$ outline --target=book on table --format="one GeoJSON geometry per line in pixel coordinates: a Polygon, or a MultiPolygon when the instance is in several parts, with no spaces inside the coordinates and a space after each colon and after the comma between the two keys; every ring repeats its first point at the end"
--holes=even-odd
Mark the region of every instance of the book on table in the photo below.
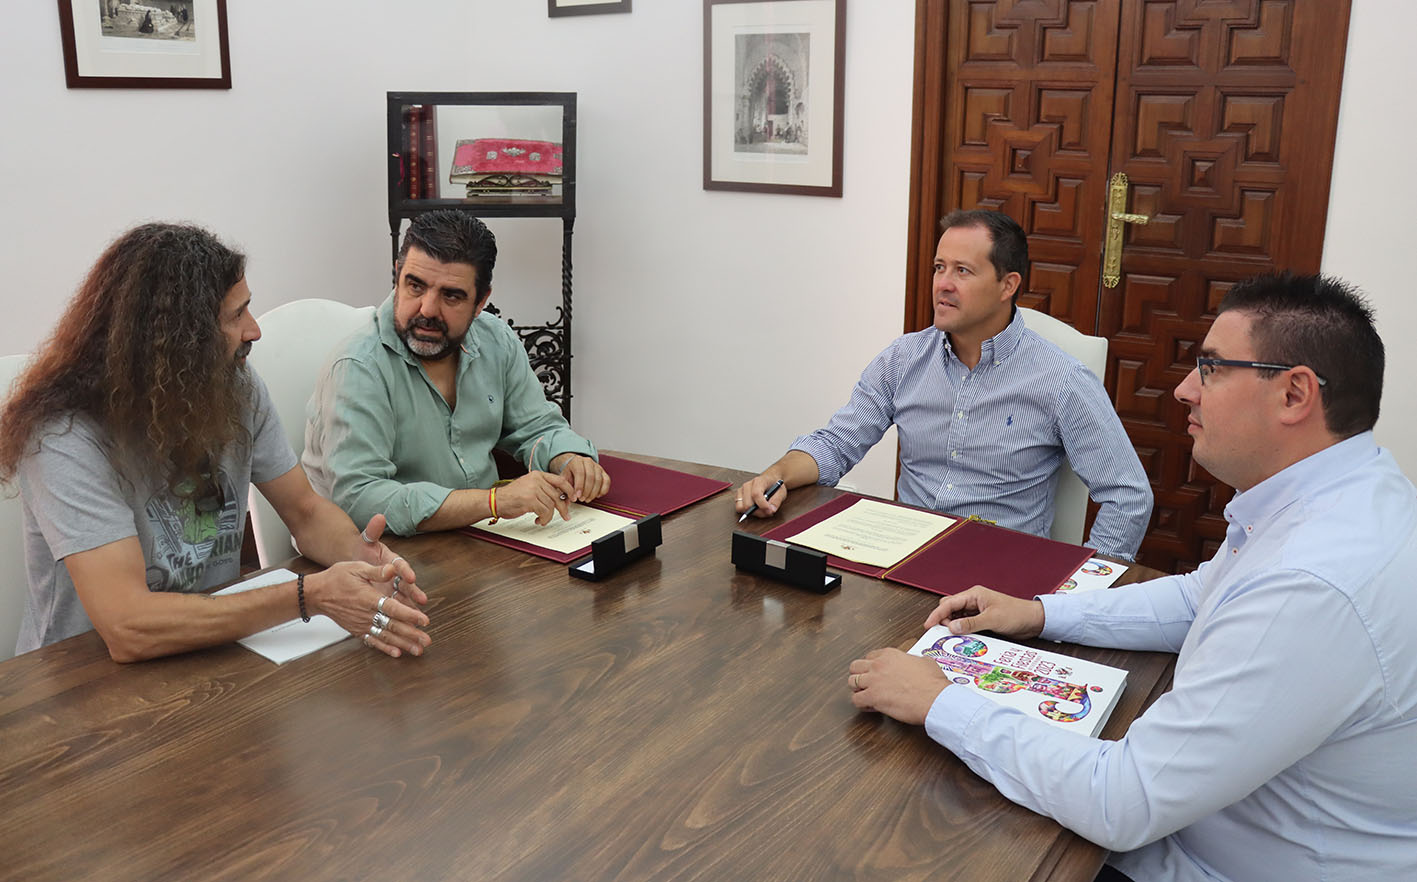
{"type": "Polygon", "coordinates": [[[1056,726],[1095,737],[1101,731],[1124,689],[1127,671],[1049,651],[1030,648],[986,634],[953,635],[942,625],[930,628],[908,652],[933,659],[955,686],[971,688],[999,703],[1056,726]]]}
{"type": "Polygon", "coordinates": [[[1013,596],[1029,598],[1058,590],[1091,558],[1094,550],[1000,527],[977,520],[959,519],[900,504],[847,493],[763,534],[768,539],[801,544],[829,553],[828,566],[941,594],[952,594],[980,584],[1013,596]],[[896,524],[885,515],[888,508],[912,515],[896,524]],[[844,529],[833,530],[831,522],[845,519],[844,529]]]}
{"type": "Polygon", "coordinates": [[[463,529],[466,534],[561,563],[569,563],[589,554],[591,542],[651,514],[668,515],[730,487],[732,482],[716,480],[602,453],[598,460],[611,479],[611,491],[587,505],[571,504],[571,521],[564,521],[555,514],[551,523],[540,527],[534,525],[534,516],[504,519],[493,525],[484,520],[463,529]]]}

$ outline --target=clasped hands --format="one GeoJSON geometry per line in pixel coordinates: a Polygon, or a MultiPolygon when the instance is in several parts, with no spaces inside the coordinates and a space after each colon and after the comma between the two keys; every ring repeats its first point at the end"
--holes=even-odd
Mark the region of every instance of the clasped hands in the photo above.
{"type": "MultiPolygon", "coordinates": [[[[875,649],[850,663],[847,678],[853,704],[860,710],[880,712],[907,724],[921,725],[938,696],[950,683],[935,660],[911,655],[895,648],[875,649]]],[[[1020,599],[977,585],[965,591],[943,597],[925,621],[925,629],[944,624],[956,635],[988,630],[1011,638],[1031,638],[1041,633],[1044,623],[1044,613],[1041,601],[1020,599]]]]}
{"type": "Polygon", "coordinates": [[[514,518],[530,512],[535,512],[535,524],[544,526],[550,523],[555,513],[559,513],[563,520],[569,518],[569,505],[573,502],[588,503],[604,495],[610,488],[610,477],[595,459],[573,453],[565,453],[554,458],[550,464],[551,472],[533,471],[503,486],[496,488],[495,515],[499,518],[514,518]]]}
{"type": "Polygon", "coordinates": [[[430,621],[421,608],[429,599],[416,583],[416,575],[406,560],[396,555],[380,541],[385,525],[385,517],[380,514],[374,516],[359,536],[351,559],[337,563],[323,571],[305,578],[305,599],[310,612],[326,615],[351,634],[362,637],[365,645],[396,658],[405,653],[420,656],[432,640],[425,631],[430,621]]]}

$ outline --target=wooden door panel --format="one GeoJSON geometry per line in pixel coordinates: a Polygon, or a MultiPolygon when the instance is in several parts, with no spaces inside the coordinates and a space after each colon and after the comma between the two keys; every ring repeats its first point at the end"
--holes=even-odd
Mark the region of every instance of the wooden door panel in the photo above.
{"type": "MultiPolygon", "coordinates": [[[[1058,316],[1089,333],[1095,328],[1099,271],[1095,248],[1103,228],[1098,208],[1105,194],[1105,161],[1109,138],[1119,1],[1015,0],[997,3],[959,0],[950,4],[946,31],[960,36],[947,46],[943,150],[951,173],[940,177],[939,215],[955,208],[994,207],[1015,217],[1029,234],[1031,258],[1030,283],[1020,302],[1058,316]]],[[[925,326],[931,316],[928,299],[917,312],[916,328],[925,326]]]]}
{"type": "Polygon", "coordinates": [[[1191,461],[1185,410],[1170,394],[1188,372],[1225,289],[1240,279],[1278,268],[1317,272],[1321,248],[1347,11],[1338,22],[1333,5],[1281,0],[1143,0],[1123,5],[1118,54],[1116,117],[1110,158],[1112,170],[1125,172],[1132,183],[1128,211],[1152,216],[1152,223],[1127,227],[1119,287],[1101,291],[1099,331],[1110,338],[1114,400],[1134,444],[1156,452],[1146,464],[1156,495],[1156,520],[1143,545],[1142,561],[1168,571],[1191,569],[1210,555],[1224,536],[1223,506],[1233,494],[1191,461]]]}

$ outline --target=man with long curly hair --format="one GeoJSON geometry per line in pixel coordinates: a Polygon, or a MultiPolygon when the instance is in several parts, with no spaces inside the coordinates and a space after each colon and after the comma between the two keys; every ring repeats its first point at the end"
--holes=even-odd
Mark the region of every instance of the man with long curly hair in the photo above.
{"type": "Polygon", "coordinates": [[[198,227],[155,223],[134,228],[114,241],[95,264],[49,340],[20,377],[0,416],[0,482],[17,483],[23,497],[29,594],[16,650],[21,653],[95,628],[115,661],[129,662],[225,643],[303,615],[324,614],[387,655],[420,654],[428,644],[422,593],[409,566],[379,542],[385,519],[377,515],[362,533],[341,510],[313,492],[284,435],[264,384],[245,363],[260,330],[251,314],[244,257],[198,227]],[[225,597],[200,592],[238,576],[249,484],[254,482],[291,530],[304,554],[330,569],[290,582],[225,597]],[[370,629],[376,609],[388,622],[370,629]]]}

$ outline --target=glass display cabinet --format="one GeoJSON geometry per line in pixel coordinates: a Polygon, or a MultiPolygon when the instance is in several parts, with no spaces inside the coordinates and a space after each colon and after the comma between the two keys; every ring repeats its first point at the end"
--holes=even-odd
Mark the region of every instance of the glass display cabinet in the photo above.
{"type": "Polygon", "coordinates": [[[563,92],[387,92],[389,216],[392,255],[396,260],[401,223],[429,210],[450,209],[468,211],[483,219],[506,217],[559,218],[562,224],[561,301],[555,320],[543,325],[520,325],[489,304],[488,311],[507,320],[526,347],[532,366],[548,394],[569,420],[571,395],[572,239],[576,200],[576,94],[563,92]]]}

